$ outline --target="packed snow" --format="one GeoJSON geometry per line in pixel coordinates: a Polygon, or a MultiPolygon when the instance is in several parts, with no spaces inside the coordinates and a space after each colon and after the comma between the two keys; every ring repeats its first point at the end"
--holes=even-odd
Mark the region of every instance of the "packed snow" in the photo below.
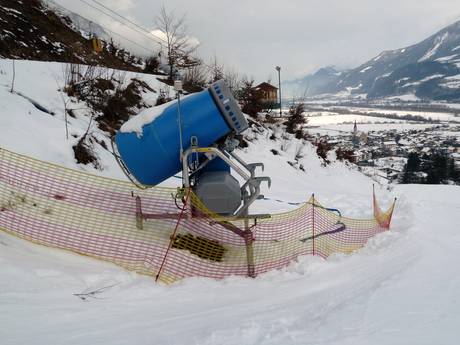
{"type": "MultiPolygon", "coordinates": [[[[434,127],[433,125],[427,124],[414,124],[402,122],[395,122],[373,123],[363,123],[357,122],[358,130],[363,132],[376,131],[376,132],[390,130],[395,130],[398,132],[404,132],[412,130],[423,130],[434,127]]],[[[354,127],[354,123],[346,123],[344,124],[329,124],[318,126],[307,126],[309,133],[317,133],[323,135],[352,135],[354,127]]]]}
{"type": "Polygon", "coordinates": [[[322,115],[318,116],[312,115],[308,116],[308,124],[315,126],[321,125],[340,124],[349,124],[354,122],[363,123],[370,123],[368,124],[377,123],[403,123],[403,120],[375,117],[356,114],[342,114],[340,115],[322,115]]]}
{"type": "Polygon", "coordinates": [[[415,102],[421,100],[413,93],[407,93],[407,94],[395,96],[389,97],[386,98],[389,100],[398,100],[406,102],[415,102]]]}
{"type": "Polygon", "coordinates": [[[373,68],[373,66],[368,66],[366,67],[360,71],[360,73],[364,73],[369,70],[373,68]]]}
{"type": "Polygon", "coordinates": [[[441,46],[444,41],[446,40],[449,35],[449,32],[445,32],[441,37],[436,37],[433,43],[434,43],[434,46],[429,50],[426,53],[423,57],[418,60],[420,62],[425,61],[429,59],[436,54],[438,50],[441,46]]]}
{"type": "Polygon", "coordinates": [[[445,76],[442,74],[434,74],[436,75],[429,76],[422,79],[418,81],[414,82],[407,83],[403,85],[402,86],[402,87],[406,87],[419,85],[423,83],[431,80],[441,78],[445,76]]]}
{"type": "MultiPolygon", "coordinates": [[[[189,279],[170,286],[155,284],[151,278],[138,275],[109,264],[63,251],[39,246],[0,232],[0,340],[4,345],[35,344],[239,344],[457,344],[460,319],[460,234],[458,230],[458,215],[460,211],[460,188],[456,186],[398,185],[389,188],[377,186],[377,195],[383,209],[395,198],[399,197],[391,230],[370,240],[366,247],[350,255],[336,255],[326,260],[316,257],[302,257],[285,269],[268,273],[255,279],[230,277],[221,281],[199,278],[189,279]],[[85,300],[80,294],[95,292],[85,300]]],[[[326,167],[309,143],[275,133],[278,139],[272,140],[272,131],[253,128],[245,137],[251,141],[249,147],[238,152],[246,162],[265,162],[265,175],[273,177],[272,189],[262,191],[267,199],[259,201],[254,211],[284,211],[294,208],[289,202],[304,202],[312,192],[323,205],[339,208],[345,216],[364,218],[372,217],[371,198],[372,180],[343,163],[334,161],[326,167]],[[305,172],[289,164],[298,154],[302,157],[298,163],[304,166],[305,172]]],[[[17,62],[15,88],[54,112],[54,116],[39,110],[27,99],[11,92],[11,61],[0,60],[0,147],[77,169],[83,169],[106,176],[118,177],[122,175],[111,154],[101,146],[94,149],[103,163],[103,171],[79,165],[75,162],[71,148],[77,138],[66,139],[62,98],[53,74],[60,76],[61,65],[50,63],[17,62]]],[[[76,119],[69,119],[70,132],[81,135],[88,126],[88,116],[83,109],[76,119]]],[[[137,75],[155,89],[161,87],[154,76],[137,75]]],[[[95,127],[92,132],[103,140],[108,139],[95,127]]],[[[153,101],[155,95],[144,95],[153,101]]],[[[72,104],[76,109],[85,104],[72,104]]],[[[171,179],[166,184],[180,183],[171,179]]]]}
{"type": "Polygon", "coordinates": [[[126,122],[121,126],[120,131],[125,133],[136,132],[139,137],[141,137],[143,132],[142,127],[147,124],[151,123],[164,112],[164,110],[176,102],[170,102],[161,105],[150,108],[147,108],[143,110],[138,114],[126,122]]]}
{"type": "Polygon", "coordinates": [[[453,54],[455,55],[451,55],[439,58],[434,61],[444,62],[448,62],[453,59],[457,57],[459,55],[457,54],[453,54]]]}
{"type": "MultiPolygon", "coordinates": [[[[443,121],[458,121],[458,118],[454,112],[442,111],[431,111],[409,110],[402,110],[379,108],[356,107],[340,106],[335,106],[334,108],[346,110],[352,113],[360,114],[364,115],[371,114],[386,114],[390,115],[403,116],[409,115],[420,116],[429,119],[443,121]]],[[[384,120],[382,117],[376,120],[384,120]]],[[[399,98],[400,96],[396,96],[399,98]]]]}

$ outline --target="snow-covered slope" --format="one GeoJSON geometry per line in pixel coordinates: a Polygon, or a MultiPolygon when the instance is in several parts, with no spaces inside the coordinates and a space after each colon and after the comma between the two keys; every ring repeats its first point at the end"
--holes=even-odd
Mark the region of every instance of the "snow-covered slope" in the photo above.
{"type": "MultiPolygon", "coordinates": [[[[72,148],[84,134],[87,130],[100,141],[104,141],[106,148],[110,147],[109,135],[99,129],[96,121],[91,121],[92,113],[87,104],[70,97],[65,93],[60,91],[65,85],[65,64],[33,61],[15,61],[14,68],[12,60],[0,60],[0,127],[2,131],[0,138],[0,147],[6,148],[44,160],[69,167],[98,173],[104,176],[120,178],[124,177],[110,152],[99,144],[95,143],[95,152],[102,169],[96,169],[90,165],[79,165],[75,159],[72,148]],[[76,117],[67,116],[70,137],[66,140],[65,109],[72,110],[76,117]],[[13,68],[15,69],[14,93],[10,92],[13,79],[13,68]],[[37,109],[37,104],[46,111],[37,109]]],[[[156,75],[128,72],[121,72],[125,84],[129,83],[133,78],[144,81],[154,90],[143,93],[143,101],[148,106],[154,105],[160,91],[169,93],[171,88],[158,80],[156,75]]],[[[112,74],[110,69],[108,75],[112,74]]]]}
{"type": "MultiPolygon", "coordinates": [[[[373,238],[364,249],[350,255],[336,255],[326,260],[315,257],[304,257],[282,271],[271,272],[255,279],[229,278],[222,281],[194,278],[167,287],[155,284],[151,279],[127,272],[115,266],[58,250],[38,246],[0,233],[0,338],[2,344],[153,344],[452,344],[456,344],[458,339],[460,275],[460,235],[457,224],[460,207],[460,187],[407,185],[388,190],[378,187],[377,192],[384,208],[396,195],[398,199],[392,230],[373,238]],[[80,297],[75,294],[96,292],[80,297]]],[[[338,161],[324,168],[311,145],[292,138],[273,140],[271,130],[255,127],[245,135],[250,145],[238,153],[248,162],[263,161],[267,167],[265,173],[273,178],[273,189],[263,191],[268,200],[258,202],[257,211],[279,211],[294,208],[288,202],[304,201],[312,192],[326,206],[339,207],[345,216],[371,217],[371,180],[338,161]],[[300,152],[303,171],[288,164],[300,152]]],[[[54,116],[40,111],[25,98],[8,92],[11,86],[11,62],[2,60],[0,68],[0,146],[76,169],[83,169],[107,176],[122,177],[110,154],[101,146],[94,146],[104,170],[78,165],[73,158],[71,147],[77,138],[66,140],[62,101],[53,76],[61,70],[60,65],[28,62],[17,63],[15,89],[53,112],[54,116]]],[[[70,132],[81,135],[88,127],[88,114],[82,111],[76,119],[70,119],[70,132]]],[[[157,90],[161,85],[154,76],[136,75],[157,90]]],[[[106,134],[94,127],[93,134],[106,141],[106,134]]],[[[151,103],[156,97],[154,92],[143,95],[151,103]]],[[[178,184],[178,179],[170,179],[166,184],[178,184]]],[[[71,104],[77,108],[85,104],[71,104]]]]}
{"type": "MultiPolygon", "coordinates": [[[[109,134],[100,130],[95,121],[90,122],[91,112],[86,104],[69,97],[57,89],[62,89],[64,64],[26,61],[15,61],[15,76],[14,93],[10,93],[13,73],[13,64],[11,60],[0,60],[0,107],[2,114],[0,121],[1,132],[0,143],[1,147],[75,169],[80,169],[108,177],[125,178],[110,152],[109,134]],[[74,157],[72,148],[91,125],[89,132],[100,141],[104,141],[109,150],[94,142],[94,150],[101,166],[98,170],[94,166],[78,164],[74,157]],[[75,109],[76,118],[67,116],[70,137],[66,140],[64,100],[68,109],[75,109]],[[55,115],[39,110],[33,103],[38,104],[55,115]],[[40,87],[36,87],[35,80],[40,80],[40,87]]],[[[239,154],[248,161],[263,161],[269,170],[273,170],[272,177],[277,192],[264,193],[271,199],[282,199],[287,201],[302,202],[315,192],[320,201],[338,202],[342,198],[344,207],[349,201],[337,195],[336,190],[343,183],[339,178],[357,181],[364,186],[361,192],[368,198],[372,181],[338,162],[336,166],[323,167],[323,161],[317,157],[313,146],[293,138],[283,138],[283,133],[279,130],[274,131],[278,140],[270,140],[271,132],[266,129],[258,128],[247,133],[246,140],[254,143],[239,154]],[[323,177],[333,174],[337,183],[330,181],[324,189],[325,195],[317,192],[315,186],[323,177]],[[293,195],[284,185],[293,179],[299,184],[307,186],[293,195]],[[304,158],[299,161],[298,165],[304,165],[306,172],[292,167],[287,161],[293,162],[298,151],[304,158]],[[281,168],[290,170],[291,174],[287,176],[277,171],[281,168]],[[277,151],[280,155],[273,155],[272,149],[277,151]]],[[[159,91],[166,88],[173,96],[173,91],[153,75],[127,72],[125,84],[134,78],[145,81],[154,91],[143,94],[144,103],[151,106],[155,104],[159,91]]],[[[267,200],[266,204],[273,204],[275,210],[284,210],[290,205],[267,200]]],[[[342,186],[342,194],[355,193],[356,189],[347,183],[342,186]]],[[[177,185],[180,181],[173,178],[166,181],[166,185],[177,185]]],[[[370,215],[369,200],[366,198],[364,210],[370,215]]]]}
{"type": "Polygon", "coordinates": [[[90,33],[101,39],[108,42],[113,39],[109,33],[101,26],[96,23],[89,20],[83,17],[78,14],[68,10],[64,7],[52,0],[46,0],[42,3],[46,6],[53,10],[56,14],[63,18],[65,17],[70,19],[71,25],[75,31],[80,31],[83,36],[88,36],[90,33]]]}
{"type": "Polygon", "coordinates": [[[66,10],[52,1],[36,0],[0,0],[0,57],[8,58],[81,63],[92,65],[105,66],[135,71],[140,70],[139,59],[113,45],[109,36],[102,27],[66,10]],[[98,53],[94,51],[91,39],[94,35],[105,41],[104,48],[98,53]]]}

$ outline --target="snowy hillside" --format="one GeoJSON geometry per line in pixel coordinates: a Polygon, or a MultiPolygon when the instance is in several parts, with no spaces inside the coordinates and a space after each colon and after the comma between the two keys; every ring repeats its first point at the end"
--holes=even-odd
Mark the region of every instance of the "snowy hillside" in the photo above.
{"type": "MultiPolygon", "coordinates": [[[[1,147],[75,169],[80,169],[108,177],[125,178],[110,152],[110,134],[101,130],[96,121],[91,121],[92,112],[85,103],[69,97],[61,91],[64,82],[63,73],[66,64],[25,61],[15,61],[15,75],[14,93],[10,93],[13,69],[12,60],[0,60],[0,105],[4,114],[0,118],[0,124],[3,131],[0,141],[1,147]],[[72,148],[89,128],[90,134],[100,142],[104,141],[106,145],[93,142],[95,154],[100,164],[99,170],[90,164],[85,166],[76,162],[72,148]],[[74,109],[75,118],[67,116],[69,127],[69,139],[66,139],[64,101],[68,109],[74,109]],[[40,80],[42,87],[38,88],[33,85],[33,80],[40,80]],[[37,109],[37,104],[48,112],[37,109]]],[[[245,137],[247,141],[256,143],[262,139],[265,147],[262,151],[258,145],[251,145],[240,154],[249,161],[263,161],[269,169],[271,164],[276,171],[281,166],[293,172],[288,179],[295,178],[297,182],[311,184],[303,192],[296,195],[293,201],[287,197],[287,201],[304,202],[314,191],[315,180],[326,174],[334,174],[345,178],[348,174],[353,179],[359,179],[363,185],[363,192],[368,198],[372,182],[362,175],[340,164],[334,169],[322,167],[322,160],[316,156],[315,150],[310,143],[302,143],[296,139],[283,137],[282,130],[275,130],[276,140],[268,140],[272,133],[265,129],[256,129],[248,132],[245,137]],[[304,165],[306,173],[289,165],[288,161],[294,162],[297,153],[304,156],[296,166],[304,165]],[[277,151],[280,155],[273,155],[272,149],[277,151]],[[302,161],[308,158],[308,163],[302,161]]],[[[168,86],[158,80],[158,76],[127,72],[125,84],[134,78],[145,81],[154,90],[143,93],[143,99],[147,106],[154,106],[160,91],[166,91],[173,97],[173,92],[168,86]]],[[[286,178],[282,174],[276,173],[271,175],[275,185],[279,187],[279,193],[271,196],[283,198],[292,194],[284,189],[286,178]]],[[[334,196],[340,181],[325,188],[329,191],[328,195],[334,196]]],[[[180,183],[173,178],[166,181],[167,185],[180,183]]],[[[370,214],[369,200],[366,200],[366,211],[370,214]]],[[[355,188],[348,188],[347,192],[353,193],[355,188]]]]}
{"type": "MultiPolygon", "coordinates": [[[[15,72],[14,92],[10,93],[13,77],[13,60],[0,60],[0,101],[2,112],[0,123],[3,132],[0,138],[0,146],[9,149],[68,167],[96,172],[104,176],[123,177],[108,150],[103,147],[110,147],[109,134],[100,130],[97,121],[92,121],[93,113],[86,103],[69,96],[64,92],[60,91],[65,85],[66,64],[29,61],[16,61],[14,66],[15,72]],[[75,160],[72,148],[87,131],[92,136],[101,143],[94,142],[96,154],[101,167],[97,170],[91,165],[79,165],[75,160]],[[69,139],[66,139],[65,110],[72,112],[73,116],[67,115],[67,119],[69,127],[69,139]],[[35,86],[36,81],[40,81],[40,87],[35,86]],[[45,139],[47,145],[42,145],[45,139]]],[[[115,75],[124,78],[123,84],[127,85],[134,79],[144,81],[151,87],[152,91],[144,90],[142,97],[145,107],[154,105],[160,92],[170,95],[170,87],[159,81],[155,75],[116,71],[109,70],[109,75],[115,75]]]]}
{"type": "Polygon", "coordinates": [[[135,71],[140,70],[137,58],[109,43],[111,42],[109,35],[99,25],[89,22],[83,18],[59,6],[52,1],[32,0],[20,0],[16,1],[6,0],[0,0],[0,57],[7,58],[82,63],[90,65],[105,66],[135,71]],[[106,41],[101,52],[94,52],[93,43],[91,39],[94,35],[106,41]]]}
{"type": "MultiPolygon", "coordinates": [[[[460,319],[459,297],[460,285],[460,236],[457,225],[460,208],[460,188],[455,186],[403,185],[390,190],[377,186],[377,195],[384,209],[396,195],[398,201],[391,230],[372,239],[365,248],[351,255],[336,255],[326,260],[315,257],[304,257],[283,270],[266,274],[255,279],[230,278],[220,281],[205,279],[189,279],[171,286],[156,285],[151,279],[128,272],[112,265],[62,251],[38,246],[0,232],[0,316],[2,344],[153,344],[456,344],[460,319]]],[[[10,93],[12,78],[12,61],[0,60],[0,147],[73,168],[111,177],[124,178],[110,153],[109,134],[90,121],[92,115],[85,103],[68,97],[60,91],[63,81],[61,64],[17,61],[14,93],[10,93]],[[88,130],[94,139],[94,150],[99,162],[99,167],[77,164],[72,148],[88,130]],[[68,117],[70,137],[66,140],[64,104],[74,110],[75,118],[68,117]]],[[[373,181],[341,162],[335,162],[325,167],[310,143],[286,136],[279,130],[255,126],[244,135],[249,146],[238,153],[248,162],[263,162],[266,167],[265,174],[273,178],[272,189],[263,191],[267,200],[258,201],[255,211],[276,212],[295,208],[294,203],[305,201],[313,192],[323,205],[339,208],[346,217],[371,218],[371,193],[373,181]]],[[[152,106],[165,86],[156,76],[128,73],[124,83],[137,79],[144,81],[153,91],[142,91],[144,107],[152,106]]],[[[164,184],[176,185],[181,181],[172,177],[164,184]]]]}

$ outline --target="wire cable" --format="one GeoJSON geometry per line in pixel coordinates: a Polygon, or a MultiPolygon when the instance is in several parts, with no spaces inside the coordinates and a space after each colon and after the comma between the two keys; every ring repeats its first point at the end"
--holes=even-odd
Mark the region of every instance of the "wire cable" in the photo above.
{"type": "MultiPolygon", "coordinates": [[[[118,22],[124,26],[136,32],[141,34],[157,44],[163,45],[164,44],[168,45],[167,40],[161,38],[153,35],[148,29],[125,17],[117,13],[103,4],[97,0],[89,0],[96,4],[118,17],[129,23],[135,27],[130,26],[99,8],[89,3],[85,0],[79,0],[81,2],[118,22]]],[[[201,61],[201,64],[210,69],[214,68],[203,61],[201,61]]],[[[182,49],[178,49],[178,51],[184,54],[188,53],[182,49]]],[[[107,30],[114,32],[108,29],[107,30]]]]}
{"type": "Polygon", "coordinates": [[[78,0],[81,2],[110,18],[116,21],[126,27],[136,32],[141,34],[156,44],[160,44],[165,43],[161,38],[153,36],[146,28],[144,28],[125,17],[115,12],[97,1],[93,0],[92,1],[107,10],[126,21],[135,26],[134,28],[121,21],[121,20],[116,18],[112,15],[93,5],[85,0],[78,0]]]}
{"type": "MultiPolygon", "coordinates": [[[[148,48],[137,42],[136,42],[129,38],[112,30],[101,24],[95,22],[80,14],[78,14],[80,17],[88,21],[88,22],[91,27],[91,24],[96,24],[108,32],[121,38],[129,42],[146,51],[150,53],[152,53],[152,49],[148,48]]],[[[90,4],[84,0],[79,0],[82,2],[86,4],[92,8],[101,12],[101,13],[106,14],[96,7],[90,4]]],[[[57,5],[59,6],[66,9],[66,10],[71,12],[69,9],[61,5],[57,5]]],[[[52,0],[47,0],[50,2],[56,5],[58,4],[52,0]]]]}
{"type": "MultiPolygon", "coordinates": [[[[78,0],[85,4],[89,7],[97,11],[114,20],[124,26],[134,31],[153,42],[161,46],[164,44],[168,44],[168,42],[160,37],[155,36],[146,28],[123,16],[117,13],[106,6],[99,1],[95,0],[90,0],[101,7],[110,12],[108,13],[100,8],[92,4],[85,0],[78,0]],[[120,19],[116,19],[115,15],[134,26],[134,27],[127,24],[120,19]],[[112,12],[114,15],[111,15],[112,12]]],[[[130,39],[123,35],[118,33],[111,29],[110,29],[103,25],[96,23],[98,25],[102,28],[110,33],[115,35],[152,54],[152,49],[146,47],[141,44],[130,39]]],[[[201,64],[206,67],[212,70],[214,67],[206,63],[201,59],[199,59],[201,64]]],[[[95,23],[95,22],[79,14],[82,18],[86,20],[90,23],[95,23]]],[[[188,53],[182,49],[176,49],[181,53],[188,55],[188,53]]],[[[47,0],[54,3],[56,3],[52,0],[47,0]]],[[[66,8],[69,12],[71,10],[66,8]]],[[[65,7],[61,5],[61,7],[65,7]]]]}

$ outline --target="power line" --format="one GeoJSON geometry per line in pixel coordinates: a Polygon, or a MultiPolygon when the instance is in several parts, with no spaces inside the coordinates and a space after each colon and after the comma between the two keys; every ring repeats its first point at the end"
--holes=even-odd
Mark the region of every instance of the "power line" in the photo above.
{"type": "MultiPolygon", "coordinates": [[[[117,16],[117,17],[121,18],[135,27],[130,26],[119,19],[97,7],[85,0],[79,0],[83,3],[95,10],[116,21],[126,27],[134,31],[143,35],[154,43],[162,45],[163,44],[169,44],[166,40],[159,37],[153,36],[148,29],[121,15],[112,10],[100,2],[96,0],[89,0],[91,1],[117,16]]],[[[118,36],[150,53],[152,52],[152,50],[110,29],[100,24],[97,24],[102,28],[118,36]]],[[[212,69],[213,67],[207,64],[200,59],[202,64],[208,68],[212,69]]],[[[187,52],[179,48],[178,51],[184,54],[188,54],[187,52]]],[[[91,23],[92,21],[82,16],[82,18],[86,19],[91,23]]]]}
{"type": "MultiPolygon", "coordinates": [[[[110,29],[98,23],[96,23],[80,14],[79,15],[80,17],[88,21],[91,25],[92,23],[96,24],[105,30],[129,42],[150,53],[152,53],[152,49],[150,49],[138,43],[129,38],[110,29]]],[[[100,11],[99,9],[95,7],[83,0],[79,0],[96,10],[100,11]]],[[[58,5],[52,0],[48,0],[56,5],[58,5]]],[[[60,5],[58,6],[65,7],[61,5],[60,5]]],[[[105,14],[105,13],[101,11],[101,12],[105,14]]],[[[66,9],[69,11],[71,10],[66,9]]]]}
{"type": "MultiPolygon", "coordinates": [[[[152,53],[152,50],[143,46],[140,44],[126,37],[111,30],[99,24],[96,24],[100,26],[105,30],[106,30],[111,33],[122,38],[127,41],[137,46],[150,53],[152,53]]],[[[86,18],[84,18],[90,22],[93,22],[86,18]]]]}
{"type": "Polygon", "coordinates": [[[105,9],[119,17],[133,25],[138,28],[142,31],[148,34],[152,37],[161,41],[164,43],[167,43],[167,41],[159,37],[157,37],[153,36],[149,30],[144,27],[143,27],[127,18],[121,15],[109,8],[103,4],[96,0],[90,0],[92,1],[105,9]]]}
{"type": "MultiPolygon", "coordinates": [[[[94,9],[100,12],[113,19],[130,29],[142,34],[148,38],[156,43],[161,45],[163,43],[167,45],[169,44],[167,40],[160,38],[162,37],[153,36],[150,31],[146,28],[125,17],[114,11],[108,7],[97,0],[90,0],[118,17],[131,24],[135,26],[135,28],[129,26],[113,16],[90,4],[85,0],[79,0],[94,9]],[[141,30],[142,32],[138,31],[141,30]]],[[[203,61],[200,63],[211,69],[214,68],[203,61]]],[[[187,55],[188,53],[181,49],[177,50],[182,53],[187,55]]]]}
{"type": "Polygon", "coordinates": [[[116,18],[112,15],[93,5],[85,0],[80,0],[81,2],[94,9],[116,21],[126,27],[136,32],[141,34],[153,42],[159,44],[165,43],[167,42],[158,37],[153,36],[146,28],[144,28],[125,17],[115,12],[99,2],[94,0],[91,0],[100,6],[126,21],[135,26],[134,28],[121,21],[121,20],[116,18]]]}

